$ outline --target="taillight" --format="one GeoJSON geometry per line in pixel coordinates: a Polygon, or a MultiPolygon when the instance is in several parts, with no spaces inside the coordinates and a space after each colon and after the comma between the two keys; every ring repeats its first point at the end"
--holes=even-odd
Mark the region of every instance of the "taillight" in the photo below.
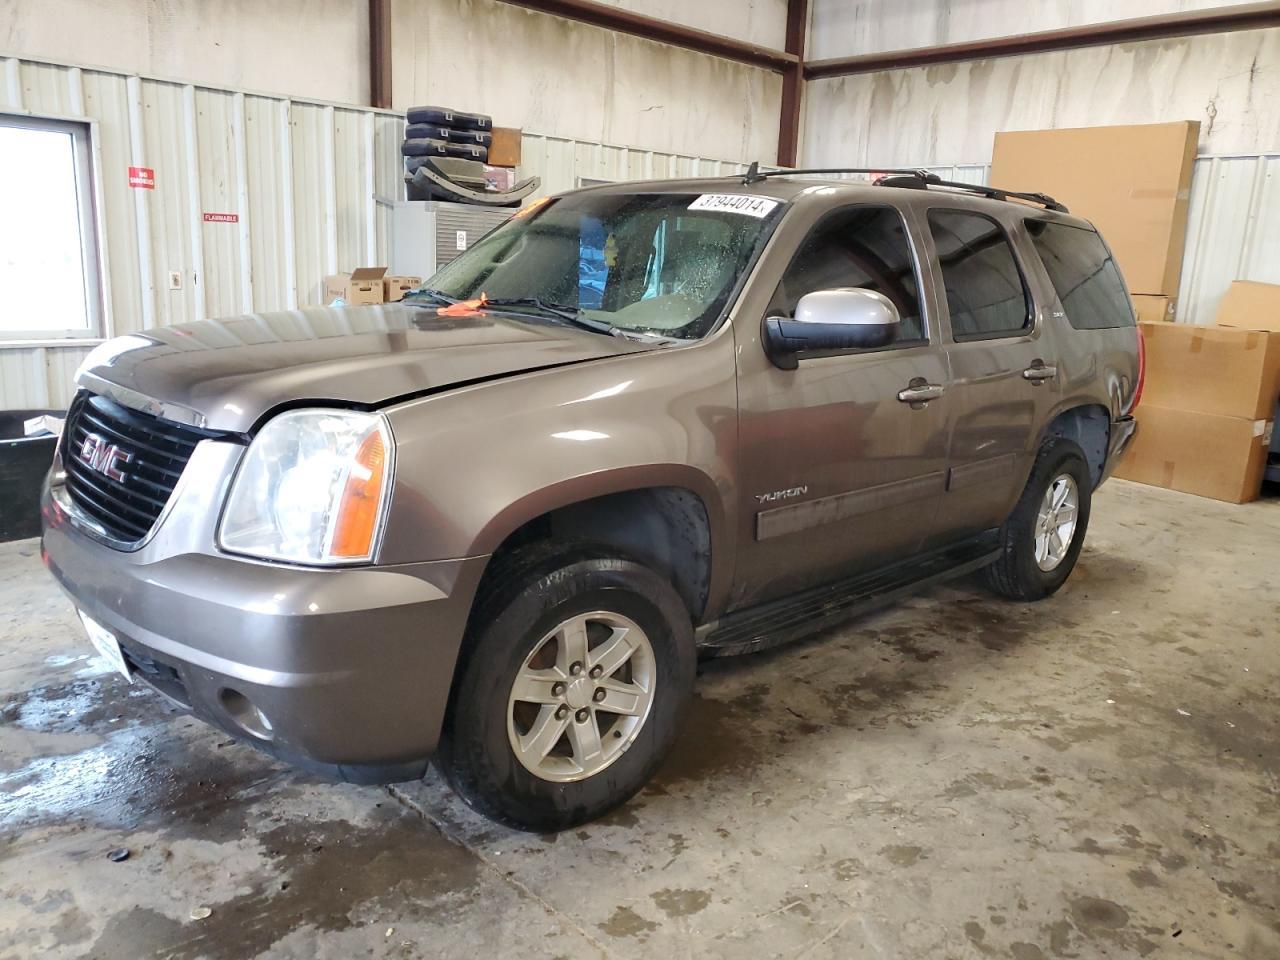
{"type": "Polygon", "coordinates": [[[1136,326],[1138,341],[1138,367],[1136,379],[1136,384],[1128,411],[1131,416],[1138,406],[1142,396],[1145,384],[1146,368],[1146,353],[1145,340],[1141,326],[1136,326]]]}

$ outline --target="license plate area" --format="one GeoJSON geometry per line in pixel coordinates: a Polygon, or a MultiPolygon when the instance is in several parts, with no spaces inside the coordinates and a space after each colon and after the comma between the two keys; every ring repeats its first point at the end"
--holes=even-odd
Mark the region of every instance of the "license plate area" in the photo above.
{"type": "Polygon", "coordinates": [[[125,660],[116,636],[109,630],[81,611],[77,611],[91,643],[100,656],[116,671],[132,683],[133,679],[131,672],[125,660]]]}

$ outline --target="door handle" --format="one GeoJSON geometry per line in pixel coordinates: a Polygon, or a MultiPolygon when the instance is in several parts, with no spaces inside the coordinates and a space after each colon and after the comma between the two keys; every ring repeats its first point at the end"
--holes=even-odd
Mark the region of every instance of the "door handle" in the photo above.
{"type": "Polygon", "coordinates": [[[945,389],[943,385],[929,383],[920,378],[916,378],[911,381],[908,387],[899,391],[896,397],[899,401],[910,404],[913,408],[918,409],[931,400],[937,399],[944,394],[945,389]]]}
{"type": "Polygon", "coordinates": [[[1057,375],[1057,365],[1045,365],[1042,360],[1036,360],[1022,372],[1023,378],[1029,381],[1034,385],[1038,385],[1042,382],[1052,379],[1057,375]]]}

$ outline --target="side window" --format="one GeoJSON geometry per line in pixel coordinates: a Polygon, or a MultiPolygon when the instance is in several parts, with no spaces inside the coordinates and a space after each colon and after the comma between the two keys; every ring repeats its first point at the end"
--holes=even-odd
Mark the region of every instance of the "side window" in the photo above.
{"type": "Polygon", "coordinates": [[[793,316],[799,299],[810,292],[841,287],[860,287],[878,292],[889,298],[898,309],[902,324],[895,345],[922,343],[926,338],[920,309],[915,269],[915,261],[900,212],[891,207],[868,205],[841,210],[819,222],[802,244],[790,263],[771,304],[771,312],[793,316]]]}
{"type": "Polygon", "coordinates": [[[953,337],[958,340],[1014,335],[1026,329],[1031,321],[1030,297],[1005,231],[996,221],[984,215],[954,210],[931,209],[927,217],[939,260],[950,314],[953,337]]]}
{"type": "Polygon", "coordinates": [[[1135,319],[1118,268],[1102,240],[1094,230],[1045,220],[1027,220],[1026,227],[1072,327],[1079,329],[1099,329],[1134,325],[1135,319]]]}

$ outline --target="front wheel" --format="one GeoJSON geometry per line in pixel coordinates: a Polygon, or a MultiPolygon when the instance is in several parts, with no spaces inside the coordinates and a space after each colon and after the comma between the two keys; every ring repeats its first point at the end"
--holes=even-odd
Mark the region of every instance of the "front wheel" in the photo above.
{"type": "Polygon", "coordinates": [[[647,782],[672,743],[694,681],[695,659],[690,616],[672,585],[646,566],[588,544],[539,544],[495,561],[472,621],[464,663],[454,692],[437,761],[446,778],[467,803],[491,818],[520,828],[542,831],[559,830],[590,820],[625,802],[647,782]]]}
{"type": "Polygon", "coordinates": [[[997,593],[1007,598],[1026,601],[1042,599],[1056,592],[1068,578],[1077,561],[1088,525],[1092,486],[1090,472],[1083,451],[1074,441],[1053,437],[1042,445],[1021,498],[1001,529],[1002,554],[985,572],[988,585],[997,593]]]}

